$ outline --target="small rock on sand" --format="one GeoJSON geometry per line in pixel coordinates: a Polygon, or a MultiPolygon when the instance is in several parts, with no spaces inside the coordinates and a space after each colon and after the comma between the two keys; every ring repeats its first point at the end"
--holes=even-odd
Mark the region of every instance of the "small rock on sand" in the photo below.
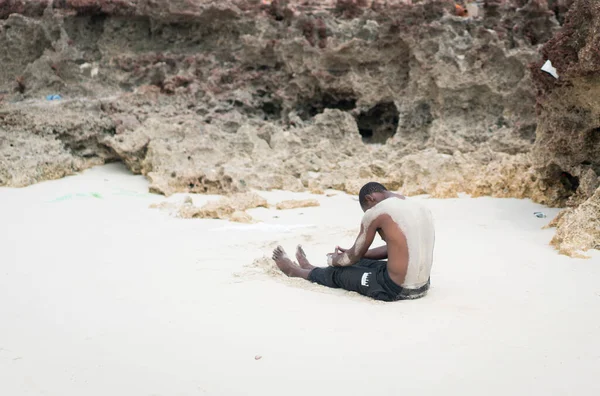
{"type": "Polygon", "coordinates": [[[223,219],[239,222],[250,223],[253,218],[244,211],[248,209],[260,207],[267,207],[267,201],[259,195],[252,192],[248,193],[235,194],[228,197],[224,197],[217,201],[211,201],[201,207],[197,207],[191,204],[187,203],[181,206],[178,212],[178,216],[182,218],[200,218],[223,219]]]}
{"type": "Polygon", "coordinates": [[[314,207],[320,206],[320,204],[317,200],[313,199],[309,199],[305,200],[288,200],[280,202],[276,205],[277,210],[293,209],[297,208],[314,207]]]}
{"type": "Polygon", "coordinates": [[[254,218],[244,211],[236,211],[230,215],[229,218],[230,221],[242,223],[252,223],[254,218]]]}
{"type": "Polygon", "coordinates": [[[176,203],[164,202],[150,205],[151,208],[155,208],[174,211],[174,213],[177,217],[189,219],[194,218],[221,219],[244,223],[251,223],[255,220],[245,211],[247,209],[261,207],[267,207],[267,201],[262,197],[255,193],[251,192],[249,193],[242,193],[224,197],[217,201],[211,201],[200,207],[195,206],[190,196],[185,197],[183,203],[177,204],[176,203]]]}

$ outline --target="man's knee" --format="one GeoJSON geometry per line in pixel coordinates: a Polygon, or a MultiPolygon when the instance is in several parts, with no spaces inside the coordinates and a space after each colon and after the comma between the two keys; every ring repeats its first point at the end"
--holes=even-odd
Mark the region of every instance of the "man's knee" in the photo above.
{"type": "Polygon", "coordinates": [[[308,276],[308,280],[314,283],[333,288],[337,288],[341,287],[335,283],[334,276],[335,268],[329,267],[324,268],[318,267],[313,269],[312,269],[308,276]]]}

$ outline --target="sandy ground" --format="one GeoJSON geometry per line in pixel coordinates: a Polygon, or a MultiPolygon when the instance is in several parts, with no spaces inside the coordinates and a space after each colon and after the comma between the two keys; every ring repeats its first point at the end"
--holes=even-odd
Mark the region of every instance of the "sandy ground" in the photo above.
{"type": "MultiPolygon", "coordinates": [[[[37,395],[82,396],[130,395],[400,395],[410,391],[422,395],[600,395],[600,254],[583,261],[560,256],[547,245],[553,231],[540,229],[557,211],[522,200],[485,198],[437,200],[420,197],[436,217],[437,241],[430,294],[422,300],[380,304],[357,295],[281,278],[265,267],[267,262],[252,263],[280,242],[289,252],[300,242],[313,262],[324,265],[325,255],[337,244],[351,246],[362,214],[355,197],[339,193],[331,197],[281,192],[260,193],[273,204],[285,199],[317,197],[322,206],[284,211],[257,209],[249,211],[261,224],[239,224],[218,220],[183,220],[148,206],[165,198],[147,193],[147,183],[142,176],[131,176],[120,165],[109,165],[76,176],[19,189],[0,189],[1,249],[0,258],[0,396],[37,395]],[[532,212],[542,210],[549,218],[537,219],[532,212]]],[[[198,204],[215,197],[194,196],[198,204]]],[[[183,200],[183,196],[172,196],[169,201],[183,200]]]]}

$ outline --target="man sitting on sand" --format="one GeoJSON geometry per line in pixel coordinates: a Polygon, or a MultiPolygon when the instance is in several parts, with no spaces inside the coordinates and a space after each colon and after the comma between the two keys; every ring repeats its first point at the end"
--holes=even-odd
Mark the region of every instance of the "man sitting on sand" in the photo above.
{"type": "Polygon", "coordinates": [[[371,182],[362,187],[359,194],[359,202],[364,212],[359,235],[350,250],[336,247],[335,252],[327,255],[329,267],[324,268],[312,266],[307,259],[302,247],[298,246],[296,255],[299,265],[291,261],[280,245],[273,251],[273,258],[277,265],[288,277],[299,277],[326,286],[354,291],[377,300],[388,301],[422,298],[429,290],[435,234],[432,215],[428,209],[405,197],[391,192],[379,183],[371,182]],[[377,231],[387,245],[369,250],[377,231]]]}

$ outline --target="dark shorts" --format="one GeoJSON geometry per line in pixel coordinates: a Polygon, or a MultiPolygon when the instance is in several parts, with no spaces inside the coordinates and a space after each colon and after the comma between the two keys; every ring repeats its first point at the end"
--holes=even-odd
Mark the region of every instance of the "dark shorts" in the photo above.
{"type": "Polygon", "coordinates": [[[313,282],[332,288],[341,288],[346,290],[353,291],[377,300],[386,301],[392,301],[421,298],[426,295],[430,285],[429,281],[423,286],[417,289],[409,289],[401,287],[392,281],[387,270],[387,261],[381,261],[365,259],[361,259],[357,264],[346,267],[331,267],[323,268],[317,267],[310,272],[308,279],[313,282]]]}

